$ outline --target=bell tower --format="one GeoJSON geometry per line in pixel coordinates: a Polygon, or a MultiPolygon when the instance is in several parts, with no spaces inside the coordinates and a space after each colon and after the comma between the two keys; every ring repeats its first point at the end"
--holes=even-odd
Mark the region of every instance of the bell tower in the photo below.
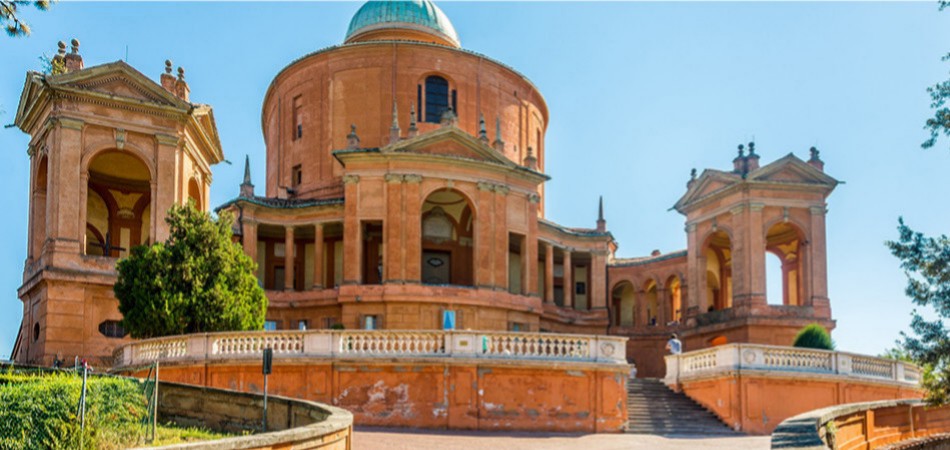
{"type": "Polygon", "coordinates": [[[86,68],[83,62],[78,40],[73,39],[70,54],[61,41],[50,74],[28,72],[14,123],[31,138],[27,153],[31,162],[29,239],[22,285],[17,292],[24,306],[24,317],[11,358],[20,363],[48,364],[55,358],[70,360],[77,356],[95,362],[108,361],[114,347],[126,340],[113,291],[116,259],[127,256],[132,247],[164,240],[169,233],[163,217],[170,206],[191,200],[206,206],[211,179],[210,166],[224,160],[210,106],[189,103],[183,69],[172,77],[170,60],[159,85],[122,61],[86,68]]]}

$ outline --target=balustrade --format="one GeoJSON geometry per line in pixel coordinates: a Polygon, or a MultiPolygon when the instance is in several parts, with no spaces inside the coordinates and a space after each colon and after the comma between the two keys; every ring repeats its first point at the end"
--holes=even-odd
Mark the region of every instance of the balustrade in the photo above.
{"type": "Polygon", "coordinates": [[[351,331],[304,330],[296,331],[207,333],[137,341],[119,348],[114,354],[116,367],[126,367],[158,361],[191,360],[245,360],[258,359],[265,348],[272,348],[276,357],[351,358],[414,358],[418,357],[547,360],[562,362],[589,362],[626,364],[626,338],[621,337],[543,333],[434,331],[351,331]]]}

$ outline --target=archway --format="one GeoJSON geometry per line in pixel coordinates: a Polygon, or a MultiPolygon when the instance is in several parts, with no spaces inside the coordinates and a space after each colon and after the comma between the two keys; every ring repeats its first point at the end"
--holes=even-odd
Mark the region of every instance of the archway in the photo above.
{"type": "Polygon", "coordinates": [[[774,298],[767,298],[769,304],[802,305],[802,269],[801,246],[803,233],[792,224],[787,222],[780,222],[770,227],[766,235],[766,243],[767,259],[773,255],[778,260],[772,262],[779,267],[773,270],[774,274],[766,280],[768,297],[778,296],[780,291],[781,301],[774,298]],[[777,289],[777,285],[781,285],[781,291],[777,289]]]}
{"type": "Polygon", "coordinates": [[[201,189],[196,179],[193,177],[189,180],[188,187],[188,195],[190,200],[194,201],[195,208],[200,211],[204,211],[201,189]]]}
{"type": "Polygon", "coordinates": [[[41,157],[35,170],[35,175],[32,187],[32,209],[33,214],[31,227],[32,239],[30,252],[30,256],[35,258],[40,256],[42,251],[42,247],[46,239],[46,219],[47,197],[48,167],[48,157],[44,155],[41,157]]]}
{"type": "Polygon", "coordinates": [[[86,241],[84,246],[86,254],[119,257],[127,256],[132,247],[148,243],[150,236],[151,195],[150,190],[151,177],[148,167],[138,158],[127,152],[117,151],[107,151],[97,155],[89,164],[86,209],[86,241]]]}
{"type": "Polygon", "coordinates": [[[706,263],[705,272],[706,276],[705,297],[701,305],[704,312],[728,308],[732,307],[732,272],[731,241],[728,234],[721,230],[712,234],[707,240],[703,253],[706,263]]]}
{"type": "Polygon", "coordinates": [[[682,286],[679,276],[673,275],[668,278],[666,283],[668,295],[669,309],[670,317],[667,318],[668,323],[679,323],[682,318],[682,286]]]}
{"type": "Polygon", "coordinates": [[[635,291],[633,286],[630,282],[623,281],[614,286],[612,293],[612,302],[614,314],[614,325],[619,326],[634,326],[635,322],[635,291]]]}
{"type": "Polygon", "coordinates": [[[444,284],[472,286],[474,278],[473,232],[475,219],[472,206],[464,195],[453,189],[442,189],[432,192],[426,199],[422,208],[422,280],[423,284],[444,284]]]}
{"type": "Polygon", "coordinates": [[[656,326],[659,321],[659,305],[657,287],[656,281],[651,279],[644,286],[644,298],[646,311],[645,320],[647,326],[656,326]]]}

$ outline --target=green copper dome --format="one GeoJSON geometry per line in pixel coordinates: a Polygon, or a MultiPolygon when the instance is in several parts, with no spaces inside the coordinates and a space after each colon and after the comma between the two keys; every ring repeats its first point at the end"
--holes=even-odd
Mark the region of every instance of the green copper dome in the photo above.
{"type": "Polygon", "coordinates": [[[347,42],[359,35],[371,31],[387,29],[407,29],[430,34],[449,42],[456,46],[460,46],[459,38],[453,26],[445,14],[432,2],[428,0],[413,0],[411,1],[369,1],[360,8],[351,20],[345,40],[347,42]]]}

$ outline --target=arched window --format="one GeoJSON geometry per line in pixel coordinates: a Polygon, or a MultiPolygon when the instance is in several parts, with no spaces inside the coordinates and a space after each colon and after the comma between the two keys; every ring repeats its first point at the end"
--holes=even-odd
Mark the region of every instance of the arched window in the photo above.
{"type": "Polygon", "coordinates": [[[635,322],[635,290],[632,284],[628,282],[620,282],[613,288],[612,295],[614,314],[614,325],[619,326],[634,326],[635,322]]]}
{"type": "Polygon", "coordinates": [[[767,300],[768,304],[802,305],[802,267],[801,246],[803,233],[796,227],[790,223],[780,222],[771,227],[766,234],[767,284],[767,300]]]}
{"type": "Polygon", "coordinates": [[[40,160],[36,170],[33,190],[32,207],[33,220],[32,229],[31,257],[39,257],[42,250],[43,243],[46,239],[46,205],[48,170],[48,158],[44,155],[40,160]]]}
{"type": "Polygon", "coordinates": [[[447,79],[435,75],[425,78],[425,122],[434,123],[439,123],[443,112],[449,107],[449,85],[447,79]]]}
{"type": "Polygon", "coordinates": [[[732,270],[731,241],[728,235],[722,231],[718,231],[708,238],[703,254],[706,261],[706,293],[704,301],[700,303],[701,312],[713,311],[732,307],[732,270]]]}

